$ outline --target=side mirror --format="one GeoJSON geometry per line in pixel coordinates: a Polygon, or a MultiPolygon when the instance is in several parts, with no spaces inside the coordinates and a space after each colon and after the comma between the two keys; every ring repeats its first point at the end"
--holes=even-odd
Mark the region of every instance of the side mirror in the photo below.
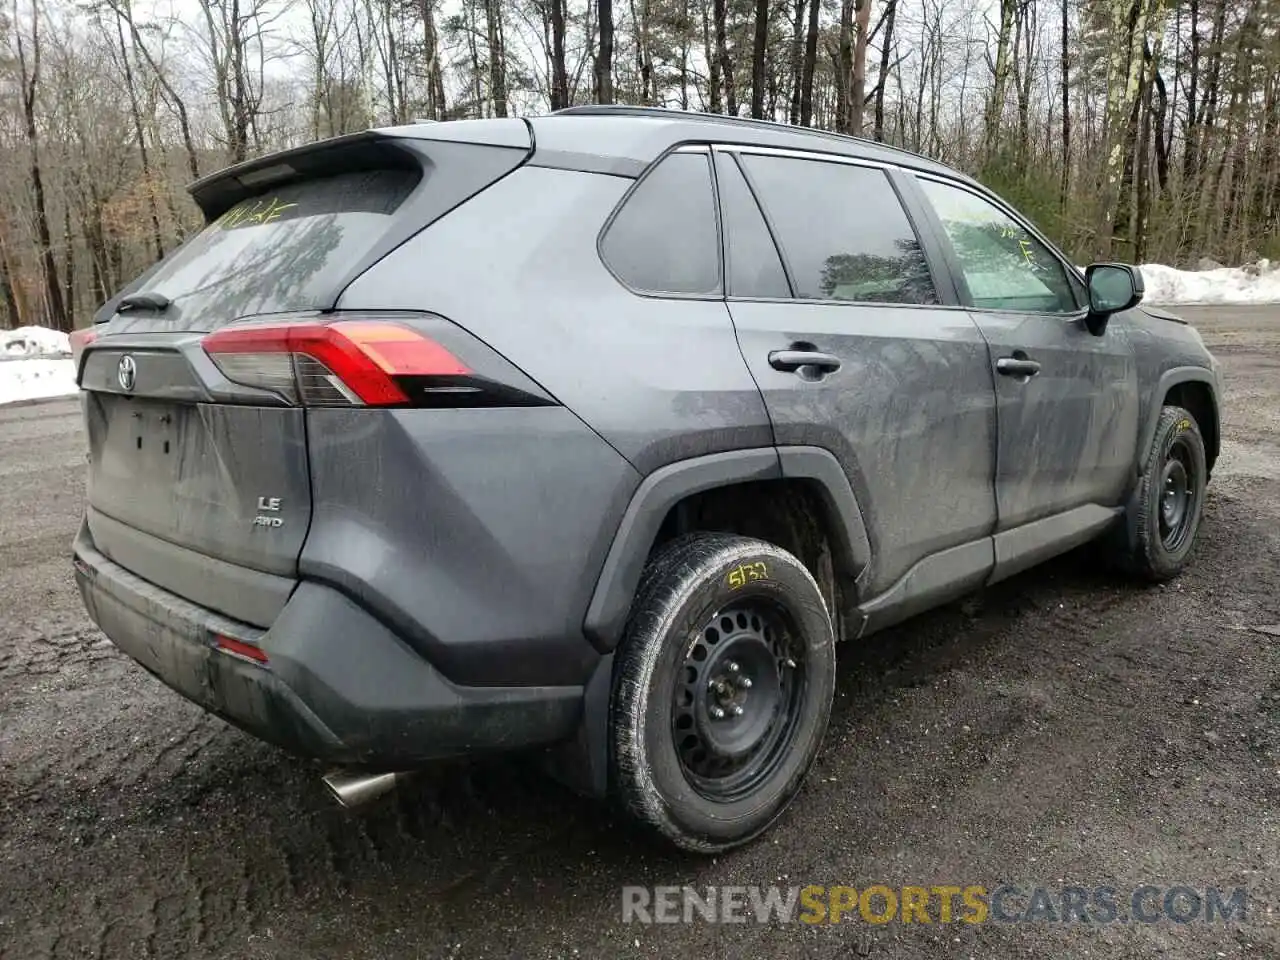
{"type": "Polygon", "coordinates": [[[1101,263],[1090,265],[1086,270],[1086,281],[1090,302],[1087,323],[1091,332],[1098,336],[1104,332],[1111,315],[1132,308],[1141,302],[1145,293],[1145,285],[1140,271],[1131,265],[1115,263],[1101,263]]]}

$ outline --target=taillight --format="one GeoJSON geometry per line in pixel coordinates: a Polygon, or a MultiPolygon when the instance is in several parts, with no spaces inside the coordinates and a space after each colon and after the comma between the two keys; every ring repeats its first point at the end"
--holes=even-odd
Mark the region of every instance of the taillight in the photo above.
{"type": "Polygon", "coordinates": [[[85,348],[97,338],[97,331],[91,328],[87,328],[73,331],[69,336],[70,347],[73,358],[78,365],[81,356],[85,348]]]}
{"type": "Polygon", "coordinates": [[[231,325],[205,337],[201,345],[228,381],[272,391],[290,402],[311,406],[399,406],[414,403],[405,385],[428,383],[418,390],[470,390],[471,369],[440,344],[405,325],[393,321],[344,319],[331,321],[255,322],[231,325]]]}

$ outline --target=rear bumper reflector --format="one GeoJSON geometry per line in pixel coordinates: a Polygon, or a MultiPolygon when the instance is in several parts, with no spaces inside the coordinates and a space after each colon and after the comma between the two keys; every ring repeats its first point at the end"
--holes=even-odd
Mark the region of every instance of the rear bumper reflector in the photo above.
{"type": "Polygon", "coordinates": [[[213,634],[214,647],[222,652],[246,661],[266,666],[269,662],[266,653],[258,647],[233,638],[218,634],[213,634]]]}

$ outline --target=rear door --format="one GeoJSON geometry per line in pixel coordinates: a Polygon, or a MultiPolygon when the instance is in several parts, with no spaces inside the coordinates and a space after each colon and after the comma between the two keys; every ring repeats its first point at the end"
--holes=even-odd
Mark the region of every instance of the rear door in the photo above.
{"type": "Polygon", "coordinates": [[[730,307],[745,358],[764,395],[779,445],[817,445],[834,453],[847,474],[864,515],[872,550],[872,570],[861,591],[863,601],[896,587],[881,603],[890,620],[982,580],[991,570],[995,433],[994,398],[984,341],[967,311],[941,302],[928,259],[886,169],[841,158],[733,147],[718,149],[716,169],[725,225],[730,307]]]}
{"type": "Polygon", "coordinates": [[[1122,323],[1112,323],[1104,335],[1095,337],[1085,326],[1087,296],[1082,283],[1031,227],[1008,209],[958,183],[921,176],[916,180],[949,245],[959,292],[989,344],[999,409],[999,446],[996,483],[1000,533],[1059,516],[1041,540],[999,549],[1003,576],[1039,558],[1059,537],[1081,539],[1109,520],[1109,510],[1120,503],[1130,480],[1138,429],[1139,401],[1137,374],[1132,348],[1122,323]]]}
{"type": "Polygon", "coordinates": [[[223,355],[216,364],[201,344],[206,334],[247,318],[304,321],[332,308],[349,279],[384,251],[424,227],[432,215],[449,209],[521,162],[528,150],[488,145],[403,143],[390,138],[356,137],[335,148],[330,143],[233,171],[197,186],[197,194],[214,218],[200,233],[132,285],[82,356],[80,374],[89,446],[87,525],[97,550],[142,578],[193,602],[255,626],[270,625],[296,582],[298,559],[311,517],[306,415],[295,386],[305,374],[310,390],[338,390],[322,368],[297,366],[290,353],[223,355]]]}

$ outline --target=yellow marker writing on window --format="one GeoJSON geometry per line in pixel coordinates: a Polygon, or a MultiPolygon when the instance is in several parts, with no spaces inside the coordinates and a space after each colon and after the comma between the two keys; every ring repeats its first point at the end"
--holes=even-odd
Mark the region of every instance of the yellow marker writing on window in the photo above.
{"type": "Polygon", "coordinates": [[[297,203],[282,203],[278,197],[268,199],[258,199],[251,204],[237,206],[222,216],[217,222],[218,226],[223,229],[232,229],[238,226],[250,224],[258,225],[274,222],[287,210],[297,206],[297,203]]]}

